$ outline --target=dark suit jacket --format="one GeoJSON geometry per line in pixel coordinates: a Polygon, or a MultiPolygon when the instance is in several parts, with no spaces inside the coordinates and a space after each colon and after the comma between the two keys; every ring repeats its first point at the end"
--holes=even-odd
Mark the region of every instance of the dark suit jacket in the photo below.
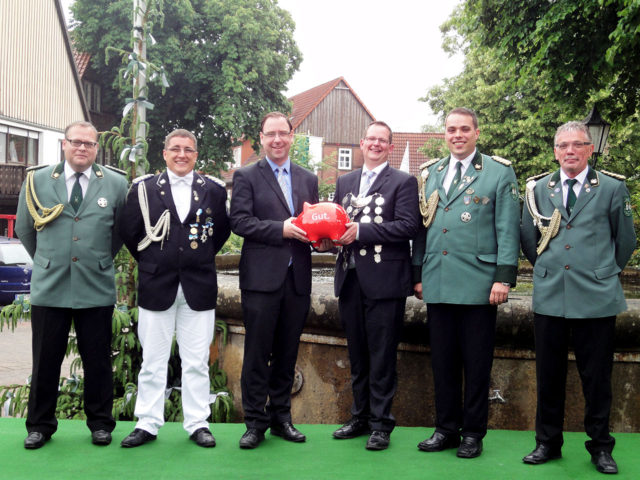
{"type": "MultiPolygon", "coordinates": [[[[237,170],[234,174],[230,213],[231,227],[234,233],[244,238],[239,268],[241,289],[264,292],[276,291],[285,281],[290,258],[292,262],[296,293],[301,294],[311,294],[311,265],[310,246],[300,241],[283,238],[283,222],[291,216],[287,202],[271,168],[265,158],[256,163],[237,170]]],[[[318,203],[318,183],[316,175],[291,162],[291,182],[295,216],[302,211],[304,202],[318,203]]]]}
{"type": "Polygon", "coordinates": [[[182,286],[187,303],[192,310],[201,311],[215,308],[217,296],[217,281],[215,256],[230,235],[230,228],[226,208],[226,189],[205,176],[194,173],[190,210],[184,222],[180,221],[172,196],[170,183],[166,171],[158,175],[141,179],[146,186],[151,226],[155,225],[164,210],[169,209],[171,216],[169,236],[162,242],[153,242],[145,249],[138,252],[138,243],[146,236],[138,198],[138,183],[134,183],[129,192],[121,222],[122,236],[127,247],[138,262],[138,304],[148,310],[163,311],[169,308],[175,300],[179,282],[182,286]],[[202,242],[203,226],[208,221],[212,222],[213,236],[202,242]],[[196,224],[198,240],[189,239],[191,225],[196,224]],[[192,242],[196,242],[197,248],[192,248],[192,242]],[[201,208],[198,223],[197,212],[201,208]]]}
{"type": "MultiPolygon", "coordinates": [[[[378,193],[385,199],[382,207],[382,223],[359,223],[359,240],[341,250],[336,263],[334,288],[336,297],[340,295],[347,272],[343,267],[345,251],[350,250],[355,259],[355,265],[359,282],[367,297],[377,299],[402,298],[413,294],[409,240],[417,234],[420,219],[417,182],[415,177],[388,166],[376,178],[367,195],[378,193]],[[380,262],[375,261],[375,245],[380,245],[380,262]],[[360,255],[365,249],[367,254],[360,255]]],[[[348,193],[358,196],[362,169],[358,169],[337,179],[336,185],[335,202],[341,203],[348,193]]],[[[363,217],[362,212],[353,220],[360,221],[363,217]]],[[[370,207],[373,212],[376,205],[372,202],[370,207]]],[[[370,213],[369,217],[372,221],[376,214],[370,213]]]]}

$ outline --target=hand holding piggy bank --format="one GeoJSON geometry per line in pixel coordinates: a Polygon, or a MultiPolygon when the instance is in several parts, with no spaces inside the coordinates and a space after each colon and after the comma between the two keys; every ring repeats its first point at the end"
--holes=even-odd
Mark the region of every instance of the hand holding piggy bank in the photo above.
{"type": "Polygon", "coordinates": [[[312,244],[316,244],[326,237],[334,242],[341,238],[346,230],[346,224],[350,221],[343,207],[335,203],[329,202],[322,202],[312,205],[306,202],[303,204],[303,211],[292,223],[305,231],[312,244]]]}

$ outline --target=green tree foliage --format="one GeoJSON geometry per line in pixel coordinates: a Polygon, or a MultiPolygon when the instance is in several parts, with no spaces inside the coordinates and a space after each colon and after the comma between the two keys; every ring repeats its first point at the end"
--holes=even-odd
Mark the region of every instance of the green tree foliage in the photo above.
{"type": "MultiPolygon", "coordinates": [[[[527,177],[557,167],[553,154],[553,136],[558,125],[567,121],[585,118],[596,101],[603,116],[612,123],[607,152],[598,166],[632,176],[637,174],[632,155],[639,148],[638,105],[625,102],[634,96],[620,94],[621,82],[626,85],[638,65],[627,65],[625,72],[612,76],[606,58],[609,47],[616,50],[616,69],[623,63],[640,61],[640,49],[626,51],[637,39],[621,39],[614,45],[608,36],[623,23],[611,23],[611,9],[615,18],[635,18],[640,0],[623,2],[588,0],[558,0],[554,2],[533,0],[516,0],[512,2],[468,0],[457,8],[451,17],[441,28],[444,35],[444,48],[451,53],[461,52],[465,54],[465,65],[462,73],[429,90],[423,100],[428,102],[432,110],[442,114],[457,106],[473,108],[478,114],[481,133],[478,146],[482,151],[512,160],[522,188],[527,177]],[[593,59],[592,52],[601,52],[599,59],[593,59]],[[596,41],[609,46],[592,45],[596,41]],[[570,71],[583,72],[568,75],[570,71]]],[[[635,76],[636,95],[640,76],[635,76]]],[[[632,179],[630,187],[636,189],[632,179]]]]}
{"type": "Polygon", "coordinates": [[[290,157],[293,162],[312,172],[313,168],[310,163],[311,159],[309,148],[309,138],[307,135],[299,134],[295,134],[293,140],[290,151],[290,157]]]}
{"type": "MultiPolygon", "coordinates": [[[[176,128],[184,128],[194,132],[199,139],[199,166],[207,171],[215,171],[231,158],[231,146],[244,135],[259,131],[259,123],[263,114],[272,110],[290,111],[290,105],[281,92],[301,63],[301,55],[293,39],[294,24],[289,13],[279,7],[274,0],[173,0],[164,3],[163,27],[154,29],[155,44],[148,52],[149,60],[163,65],[171,83],[163,97],[156,90],[161,87],[151,85],[148,97],[154,99],[155,108],[146,115],[150,126],[148,159],[153,169],[163,167],[161,151],[164,135],[176,128]]],[[[131,0],[77,0],[72,7],[74,22],[72,35],[76,48],[92,54],[92,65],[113,89],[107,93],[106,106],[117,112],[130,94],[130,85],[123,89],[118,80],[118,59],[106,60],[105,51],[108,46],[126,49],[130,44],[131,0]]]]}
{"type": "MultiPolygon", "coordinates": [[[[442,115],[452,108],[462,105],[473,109],[478,113],[480,133],[479,150],[512,160],[523,193],[526,177],[557,168],[553,153],[553,137],[557,126],[567,121],[584,119],[593,105],[597,103],[600,112],[612,125],[604,155],[598,161],[598,167],[626,175],[637,218],[640,201],[640,167],[637,161],[637,152],[640,148],[640,25],[640,0],[514,0],[507,2],[500,0],[465,0],[454,12],[450,18],[441,28],[444,37],[443,48],[451,53],[464,53],[465,61],[463,73],[430,89],[422,100],[427,101],[433,111],[442,115]]],[[[424,151],[437,151],[437,145],[424,145],[424,151]]]]}
{"type": "MultiPolygon", "coordinates": [[[[551,144],[555,128],[563,114],[552,104],[545,113],[538,112],[539,104],[546,102],[532,84],[517,88],[510,80],[514,72],[498,60],[495,50],[469,48],[467,52],[464,71],[456,77],[445,80],[443,84],[430,89],[423,100],[428,102],[432,110],[444,115],[453,108],[460,106],[471,108],[477,113],[480,131],[478,146],[479,150],[490,155],[497,155],[511,160],[522,187],[527,177],[553,167],[554,158],[551,144]]],[[[424,145],[423,152],[432,158],[448,153],[443,141],[432,145],[424,145]]]]}
{"type": "Polygon", "coordinates": [[[507,2],[500,0],[467,0],[463,6],[456,27],[461,35],[474,45],[497,49],[498,58],[517,74],[513,79],[520,85],[527,84],[531,79],[542,78],[546,81],[538,84],[541,91],[551,102],[569,103],[581,107],[588,103],[596,92],[606,92],[609,115],[617,117],[636,113],[640,100],[640,0],[514,0],[507,2]]]}

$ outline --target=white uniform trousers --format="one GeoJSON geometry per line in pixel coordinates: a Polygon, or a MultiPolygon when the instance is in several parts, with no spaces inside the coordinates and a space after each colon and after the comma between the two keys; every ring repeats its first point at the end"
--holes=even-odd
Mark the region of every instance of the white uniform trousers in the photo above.
{"type": "Polygon", "coordinates": [[[181,393],[184,418],[183,427],[190,435],[199,428],[209,428],[208,419],[211,413],[209,401],[210,391],[209,366],[209,349],[214,336],[215,322],[215,310],[193,311],[186,302],[181,286],[179,286],[175,301],[167,311],[152,311],[139,307],[138,334],[143,350],[143,361],[138,379],[138,392],[135,410],[138,421],[136,427],[155,435],[164,423],[164,406],[168,364],[173,336],[175,332],[180,354],[182,371],[182,386],[181,393]]]}

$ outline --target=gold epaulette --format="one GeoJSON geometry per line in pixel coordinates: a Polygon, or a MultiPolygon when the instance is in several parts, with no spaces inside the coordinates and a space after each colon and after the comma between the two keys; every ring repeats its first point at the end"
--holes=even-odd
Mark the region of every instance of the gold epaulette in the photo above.
{"type": "Polygon", "coordinates": [[[627,179],[626,178],[624,175],[611,172],[603,170],[600,170],[600,172],[615,179],[623,181],[627,179]]]}
{"type": "Polygon", "coordinates": [[[530,181],[534,181],[539,179],[551,173],[551,172],[548,171],[528,178],[526,179],[526,183],[528,183],[530,181]]]}
{"type": "Polygon", "coordinates": [[[37,165],[31,166],[27,168],[26,167],[26,172],[34,171],[45,167],[49,165],[41,164],[43,165],[37,165]]]}
{"type": "Polygon", "coordinates": [[[419,170],[422,170],[431,166],[439,161],[439,159],[432,159],[425,162],[419,166],[419,170]]]}
{"type": "Polygon", "coordinates": [[[503,165],[507,166],[511,166],[512,164],[512,162],[508,160],[498,156],[495,155],[491,157],[493,160],[503,165]]]}
{"type": "Polygon", "coordinates": [[[225,189],[226,185],[224,181],[218,178],[211,175],[205,175],[205,177],[214,182],[225,189]]]}
{"type": "Polygon", "coordinates": [[[103,165],[103,167],[120,174],[122,175],[126,175],[127,173],[126,171],[109,165],[103,165]]]}
{"type": "Polygon", "coordinates": [[[133,178],[132,184],[136,184],[142,181],[150,178],[154,176],[154,174],[149,173],[135,178],[134,180],[133,178]]]}

